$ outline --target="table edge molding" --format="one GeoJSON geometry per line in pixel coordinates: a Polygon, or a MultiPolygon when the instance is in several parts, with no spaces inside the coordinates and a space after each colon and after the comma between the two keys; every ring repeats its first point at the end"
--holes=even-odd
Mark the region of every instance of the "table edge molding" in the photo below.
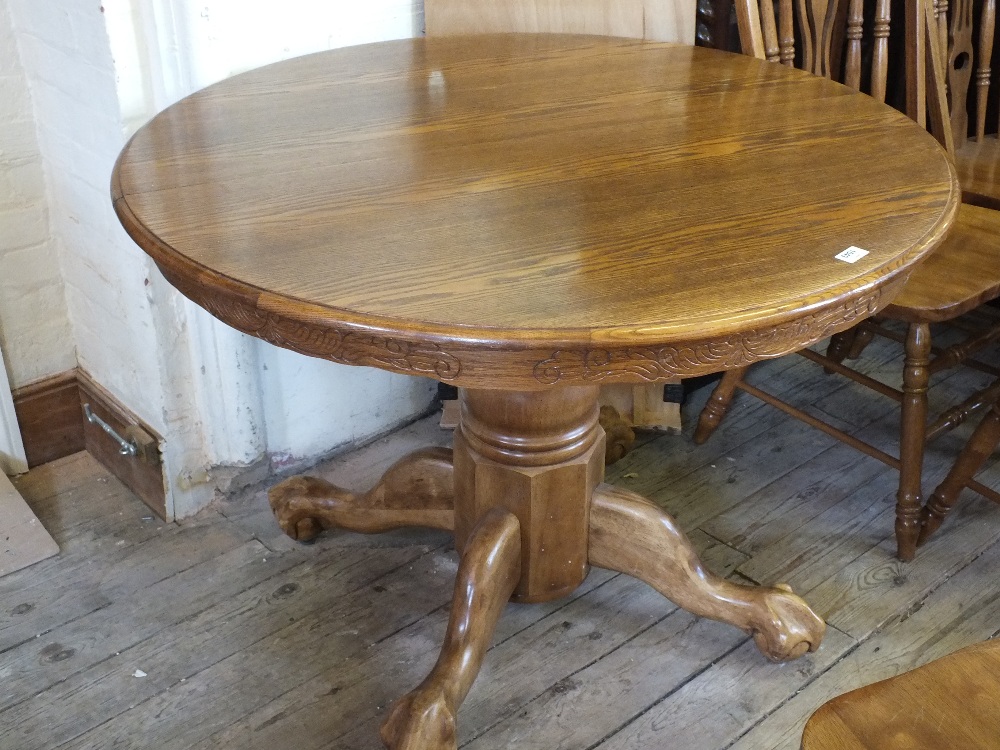
{"type": "Polygon", "coordinates": [[[898,274],[874,287],[869,287],[793,319],[740,332],[701,337],[661,346],[617,346],[570,345],[556,347],[546,342],[529,343],[432,342],[418,333],[409,336],[352,323],[312,319],[291,309],[280,312],[259,307],[259,301],[216,285],[211,287],[176,272],[166,264],[158,266],[170,284],[213,316],[240,331],[283,348],[346,365],[376,367],[403,374],[429,377],[458,386],[536,390],[565,385],[657,382],[703,375],[789,354],[857,323],[886,307],[905,283],[906,274],[898,274]],[[494,357],[498,348],[509,353],[503,365],[494,357]]]}

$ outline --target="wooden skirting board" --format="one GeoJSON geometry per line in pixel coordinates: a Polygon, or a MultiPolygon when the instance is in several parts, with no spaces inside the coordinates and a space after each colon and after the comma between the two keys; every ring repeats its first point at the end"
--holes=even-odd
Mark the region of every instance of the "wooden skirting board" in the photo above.
{"type": "Polygon", "coordinates": [[[78,368],[16,389],[13,393],[15,408],[29,466],[33,467],[84,450],[88,451],[146,503],[161,519],[166,517],[165,487],[158,447],[162,440],[156,433],[82,370],[78,368]],[[149,444],[145,459],[122,455],[116,442],[97,425],[88,423],[84,416],[83,407],[85,403],[90,405],[91,411],[122,435],[149,444]]]}
{"type": "Polygon", "coordinates": [[[13,391],[15,410],[23,441],[29,467],[40,465],[85,449],[85,441],[77,369],[35,382],[13,391]]]}

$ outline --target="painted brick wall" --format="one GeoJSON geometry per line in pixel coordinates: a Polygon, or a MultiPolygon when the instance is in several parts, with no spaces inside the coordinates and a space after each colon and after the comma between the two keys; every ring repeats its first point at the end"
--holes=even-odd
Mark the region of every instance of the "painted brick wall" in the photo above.
{"type": "Polygon", "coordinates": [[[38,140],[45,165],[52,233],[58,238],[65,293],[79,363],[101,383],[159,431],[167,429],[162,407],[161,375],[149,295],[143,293],[148,272],[147,262],[135,252],[114,214],[109,197],[110,171],[125,140],[117,94],[116,78],[101,5],[95,0],[8,0],[17,40],[32,97],[38,140]]]}
{"type": "MultiPolygon", "coordinates": [[[[34,169],[17,178],[32,184],[33,196],[16,219],[0,226],[0,264],[8,249],[35,248],[30,264],[17,257],[23,280],[0,281],[0,294],[6,297],[4,285],[34,284],[33,297],[61,327],[51,338],[65,347],[58,367],[33,352],[10,353],[16,379],[33,379],[17,368],[25,365],[55,372],[78,363],[164,437],[169,513],[190,516],[212,498],[211,466],[246,463],[266,451],[281,465],[303,461],[344,444],[374,436],[422,411],[434,391],[430,381],[342,367],[224,335],[173,291],[121,229],[110,203],[108,179],[127,132],[164,106],[200,86],[240,70],[294,55],[345,44],[410,36],[422,30],[421,0],[374,0],[368,4],[338,0],[287,0],[276,17],[274,4],[256,0],[107,0],[104,8],[98,0],[7,0],[10,17],[0,19],[0,87],[10,87],[0,89],[0,116],[11,113],[1,137],[28,144],[34,169]],[[48,269],[49,288],[33,276],[48,269]],[[47,250],[48,264],[34,262],[47,250]],[[21,77],[7,81],[8,67],[21,77]]],[[[25,319],[0,308],[3,326],[25,319]]],[[[31,346],[42,346],[46,338],[33,329],[31,346]]],[[[0,198],[0,215],[9,208],[0,198]]]]}
{"type": "MultiPolygon", "coordinates": [[[[278,14],[269,0],[116,0],[106,3],[106,13],[119,81],[119,98],[129,131],[184,95],[229,76],[282,59],[336,47],[418,35],[423,31],[423,3],[419,0],[285,0],[278,14]]],[[[426,408],[436,388],[429,380],[340,366],[289,352],[261,342],[254,347],[259,369],[262,411],[245,426],[248,434],[262,424],[266,433],[266,449],[279,464],[293,464],[351,442],[362,441],[408,419],[426,408]]],[[[235,382],[246,375],[226,365],[220,379],[235,382]]],[[[200,394],[205,414],[216,397],[200,394]]],[[[247,413],[236,398],[229,408],[229,413],[247,413]]],[[[214,453],[209,454],[224,461],[226,455],[214,453]]]]}
{"type": "Polygon", "coordinates": [[[55,242],[50,230],[42,159],[37,139],[27,81],[6,4],[0,4],[0,124],[0,225],[0,346],[4,351],[12,387],[16,387],[73,368],[76,362],[55,242]]]}

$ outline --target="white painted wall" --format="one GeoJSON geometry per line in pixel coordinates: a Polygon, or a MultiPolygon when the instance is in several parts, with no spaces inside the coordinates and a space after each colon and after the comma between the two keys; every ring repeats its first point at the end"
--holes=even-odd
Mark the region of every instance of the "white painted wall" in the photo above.
{"type": "Polygon", "coordinates": [[[21,62],[6,3],[0,3],[0,159],[0,346],[5,350],[12,387],[16,387],[72,368],[76,361],[55,241],[51,232],[42,158],[38,143],[26,74],[21,62]]]}
{"type": "MultiPolygon", "coordinates": [[[[174,346],[179,331],[184,331],[184,317],[176,301],[163,292],[150,263],[137,251],[115,217],[109,197],[110,176],[114,161],[125,141],[115,75],[101,4],[76,0],[9,0],[10,18],[31,95],[31,112],[45,171],[50,232],[57,242],[64,289],[63,304],[67,308],[76,355],[63,371],[78,364],[165,438],[165,464],[170,481],[167,508],[181,515],[212,499],[207,487],[181,491],[179,478],[191,463],[201,463],[204,451],[198,419],[181,373],[190,373],[193,365],[184,346],[174,346]]],[[[21,360],[10,350],[12,369],[21,360]]]]}
{"type": "Polygon", "coordinates": [[[13,475],[26,472],[28,468],[24,447],[21,439],[14,407],[14,403],[10,393],[9,381],[3,357],[2,349],[0,349],[0,474],[13,475]]]}
{"type": "MultiPolygon", "coordinates": [[[[364,4],[345,0],[286,0],[277,13],[273,3],[255,0],[108,0],[104,6],[119,79],[119,98],[129,131],[182,96],[229,76],[282,59],[341,46],[418,35],[424,26],[422,0],[370,0],[364,4]]],[[[225,392],[229,398],[224,411],[208,422],[228,427],[209,441],[212,463],[248,461],[259,439],[278,465],[294,465],[343,444],[365,440],[423,411],[433,396],[434,384],[426,380],[352,368],[308,358],[235,334],[196,310],[190,323],[202,340],[225,338],[214,351],[202,349],[211,365],[198,385],[202,409],[218,408],[217,394],[225,392]]]]}
{"type": "MultiPolygon", "coordinates": [[[[2,130],[30,146],[35,133],[34,172],[17,172],[34,187],[26,214],[35,222],[14,221],[20,232],[33,225],[38,232],[0,246],[0,264],[7,248],[32,250],[17,262],[45,279],[0,281],[0,330],[23,330],[20,306],[44,304],[63,348],[45,345],[42,334],[24,337],[26,348],[7,347],[17,385],[79,364],[164,437],[169,511],[179,517],[196,511],[213,497],[212,466],[248,464],[267,454],[281,467],[303,463],[346,443],[372,437],[421,412],[429,402],[434,388],[429,381],[311,360],[250,339],[217,322],[175,293],[120,228],[109,200],[109,175],[127,134],[155,112],[189,92],[225,76],[281,58],[345,44],[414,35],[423,26],[419,0],[377,0],[363,4],[334,0],[288,0],[279,7],[261,0],[108,0],[103,4],[73,0],[8,0],[10,16],[0,15],[0,85],[16,93],[0,97],[0,112],[18,127],[2,130]],[[21,283],[24,297],[10,308],[8,287],[21,283]]],[[[0,221],[6,207],[0,198],[0,221]]]]}

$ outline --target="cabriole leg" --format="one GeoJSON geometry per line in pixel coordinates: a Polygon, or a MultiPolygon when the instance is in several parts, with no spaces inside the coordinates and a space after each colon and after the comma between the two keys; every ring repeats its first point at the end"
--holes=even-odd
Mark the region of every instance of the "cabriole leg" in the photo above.
{"type": "Polygon", "coordinates": [[[793,659],[818,648],[825,632],[825,624],[805,602],[784,585],[769,588],[735,584],[719,577],[704,568],[693,547],[668,514],[638,494],[602,484],[595,493],[591,510],[590,559],[592,564],[625,573],[644,581],[682,608],[697,615],[729,623],[752,635],[760,651],[773,661],[793,659]]]}
{"type": "Polygon", "coordinates": [[[475,680],[492,638],[495,626],[520,577],[521,565],[521,536],[517,517],[497,507],[488,512],[480,521],[467,541],[458,571],[450,617],[442,651],[430,675],[414,690],[395,703],[381,729],[382,742],[392,750],[454,750],[457,740],[456,713],[475,680]]]}
{"type": "Polygon", "coordinates": [[[283,531],[297,541],[310,541],[325,529],[338,528],[364,533],[376,533],[407,526],[420,526],[448,530],[454,528],[454,481],[451,449],[429,448],[415,451],[394,464],[370,491],[358,494],[347,491],[321,479],[305,476],[292,477],[273,487],[269,493],[270,505],[283,531]]]}

